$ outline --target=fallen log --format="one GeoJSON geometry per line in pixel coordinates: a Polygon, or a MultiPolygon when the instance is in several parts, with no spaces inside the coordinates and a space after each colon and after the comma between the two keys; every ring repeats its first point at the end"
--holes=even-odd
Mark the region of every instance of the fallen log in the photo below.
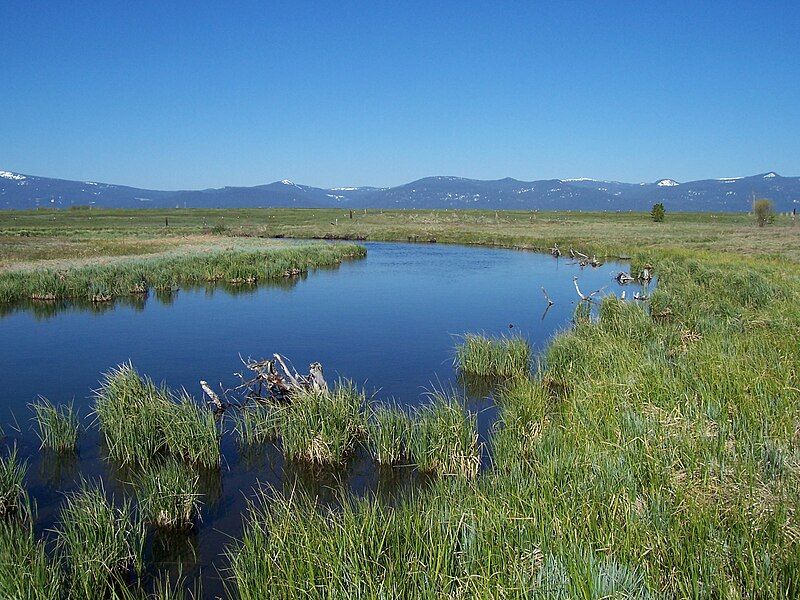
{"type": "Polygon", "coordinates": [[[578,295],[582,301],[592,302],[594,296],[602,292],[605,288],[605,286],[592,292],[588,294],[584,294],[580,289],[578,284],[578,280],[577,276],[574,276],[573,279],[574,286],[578,295]]]}
{"type": "Polygon", "coordinates": [[[283,403],[291,401],[292,396],[300,392],[309,391],[328,393],[329,387],[324,377],[322,365],[318,362],[311,363],[308,375],[301,375],[295,369],[291,368],[284,357],[276,353],[272,359],[261,360],[257,361],[250,359],[242,361],[246,368],[256,375],[246,380],[242,374],[238,374],[242,380],[242,384],[236,387],[237,391],[245,390],[247,397],[263,401],[270,400],[283,403]]]}
{"type": "Polygon", "coordinates": [[[200,380],[200,385],[203,391],[208,397],[216,413],[217,412],[221,412],[225,410],[225,404],[221,400],[217,394],[213,391],[205,380],[200,380]]]}

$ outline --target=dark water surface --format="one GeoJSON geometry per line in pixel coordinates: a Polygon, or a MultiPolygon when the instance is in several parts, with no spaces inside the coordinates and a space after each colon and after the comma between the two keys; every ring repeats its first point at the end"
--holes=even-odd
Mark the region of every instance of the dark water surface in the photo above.
{"type": "MultiPolygon", "coordinates": [[[[322,362],[329,383],[341,375],[366,388],[378,402],[392,399],[411,406],[426,401],[425,390],[455,387],[466,394],[470,411],[479,413],[480,436],[485,440],[494,416],[493,402],[478,390],[464,388],[451,364],[459,336],[467,332],[522,335],[539,351],[559,331],[569,327],[577,298],[572,279],[576,274],[584,293],[606,286],[606,294],[622,292],[612,276],[628,265],[611,263],[583,270],[569,261],[531,252],[455,246],[368,243],[368,258],[345,263],[336,269],[318,270],[292,284],[262,285],[256,288],[181,290],[166,303],[152,294],[145,302],[110,306],[98,312],[82,307],[6,311],[0,322],[0,418],[5,431],[4,447],[16,443],[30,464],[26,484],[38,507],[40,532],[55,526],[64,491],[74,489],[80,477],[103,478],[108,492],[128,493],[129,475],[106,460],[96,427],[82,433],[78,456],[65,459],[40,453],[27,406],[41,394],[57,404],[74,400],[88,424],[92,393],[105,370],[130,359],[141,373],[200,397],[199,379],[231,387],[238,382],[233,374],[242,368],[238,355],[264,359],[276,351],[290,358],[301,373],[312,360],[322,362]],[[544,286],[555,303],[548,311],[540,286],[544,286]]],[[[254,455],[240,455],[231,432],[223,435],[224,466],[219,472],[203,474],[204,504],[200,526],[191,535],[150,535],[148,564],[196,577],[202,571],[204,593],[210,597],[221,593],[217,569],[225,567],[224,546],[241,533],[241,514],[256,482],[284,486],[300,484],[323,496],[342,485],[359,494],[372,493],[393,498],[407,486],[421,484],[411,469],[377,470],[366,455],[358,453],[342,474],[318,476],[285,462],[274,446],[254,455]]],[[[629,298],[640,287],[626,286],[629,298]]]]}

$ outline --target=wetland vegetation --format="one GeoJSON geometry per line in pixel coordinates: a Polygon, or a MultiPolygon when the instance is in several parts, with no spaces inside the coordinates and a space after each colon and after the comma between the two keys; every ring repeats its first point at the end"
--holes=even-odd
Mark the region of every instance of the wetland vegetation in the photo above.
{"type": "MultiPolygon", "coordinates": [[[[33,597],[53,597],[52,588],[97,597],[137,590],[148,523],[169,529],[191,530],[205,501],[196,475],[223,468],[220,440],[234,430],[242,448],[278,442],[289,460],[314,463],[318,477],[326,467],[355,461],[362,451],[382,465],[412,465],[432,477],[391,502],[369,494],[357,497],[343,490],[333,503],[300,489],[261,487],[252,492],[240,539],[228,541],[222,577],[230,597],[613,598],[794,598],[800,593],[800,347],[800,234],[787,220],[759,229],[746,215],[670,215],[667,222],[654,225],[648,215],[414,212],[359,215],[351,225],[341,211],[174,211],[169,226],[200,234],[226,216],[225,233],[401,239],[414,235],[445,241],[539,248],[574,246],[599,256],[630,256],[632,273],[651,264],[659,280],[645,302],[623,302],[614,294],[600,300],[595,318],[578,318],[536,357],[522,341],[467,332],[452,357],[464,372],[500,378],[491,387],[497,415],[487,437],[491,460],[483,461],[475,416],[456,393],[435,394],[428,405],[412,409],[390,405],[372,407],[364,392],[349,384],[336,385],[331,394],[309,394],[288,407],[258,406],[219,419],[193,398],[155,383],[126,364],[106,373],[96,394],[95,413],[109,459],[134,469],[135,504],[88,482],[66,499],[56,526],[57,550],[49,552],[27,517],[26,466],[11,445],[0,461],[0,550],[10,559],[0,567],[0,590],[10,597],[24,589],[33,597]]],[[[152,237],[163,213],[99,211],[0,214],[4,235],[26,240],[41,236],[136,238],[131,221],[152,237]]],[[[73,411],[41,402],[36,421],[43,445],[66,449],[77,433],[73,411]]],[[[171,597],[172,587],[159,581],[163,597],[171,597]]],[[[171,244],[174,232],[160,233],[171,244]]]]}

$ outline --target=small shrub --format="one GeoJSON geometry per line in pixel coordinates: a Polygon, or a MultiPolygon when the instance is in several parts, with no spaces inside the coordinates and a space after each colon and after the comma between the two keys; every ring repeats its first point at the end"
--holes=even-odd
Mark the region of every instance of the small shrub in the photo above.
{"type": "Polygon", "coordinates": [[[663,203],[657,203],[652,206],[651,212],[651,217],[654,222],[663,222],[665,218],[665,209],[663,203]]]}
{"type": "Polygon", "coordinates": [[[758,226],[761,227],[774,222],[775,215],[774,204],[770,199],[758,199],[753,202],[753,212],[758,226]]]}

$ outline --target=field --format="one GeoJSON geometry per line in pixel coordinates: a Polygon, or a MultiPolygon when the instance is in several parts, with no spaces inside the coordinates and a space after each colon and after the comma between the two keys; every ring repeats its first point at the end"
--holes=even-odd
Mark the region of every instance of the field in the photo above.
{"type": "MultiPolygon", "coordinates": [[[[659,280],[646,308],[609,297],[601,303],[598,320],[578,319],[574,328],[553,341],[533,376],[509,368],[497,398],[499,417],[491,438],[492,465],[475,477],[472,429],[458,416],[454,399],[442,399],[410,428],[402,416],[383,416],[365,436],[388,464],[405,452],[438,473],[429,486],[390,506],[375,499],[343,499],[336,512],[318,507],[314,498],[263,489],[255,495],[242,538],[229,546],[231,596],[243,598],[397,598],[794,598],[800,596],[800,225],[783,216],[773,225],[759,229],[749,215],[669,214],[661,225],[640,214],[446,212],[349,212],[340,210],[113,211],[75,210],[0,214],[0,259],[5,270],[71,261],[87,264],[107,257],[170,252],[187,244],[262,243],[260,236],[452,242],[549,250],[554,244],[603,257],[630,257],[633,272],[649,263],[659,280]],[[446,431],[465,449],[456,465],[441,458],[446,431]]],[[[464,364],[519,364],[495,355],[511,345],[478,346],[461,354],[464,364]]],[[[9,466],[8,507],[21,504],[17,471],[9,466]]],[[[297,438],[305,442],[316,417],[297,413],[297,438]]],[[[71,529],[64,529],[66,559],[74,572],[77,562],[71,529]]],[[[124,547],[117,568],[136,570],[135,551],[124,547]]],[[[15,573],[0,571],[0,584],[14,590],[15,573]]],[[[336,459],[343,458],[356,436],[349,433],[336,459]]]]}

